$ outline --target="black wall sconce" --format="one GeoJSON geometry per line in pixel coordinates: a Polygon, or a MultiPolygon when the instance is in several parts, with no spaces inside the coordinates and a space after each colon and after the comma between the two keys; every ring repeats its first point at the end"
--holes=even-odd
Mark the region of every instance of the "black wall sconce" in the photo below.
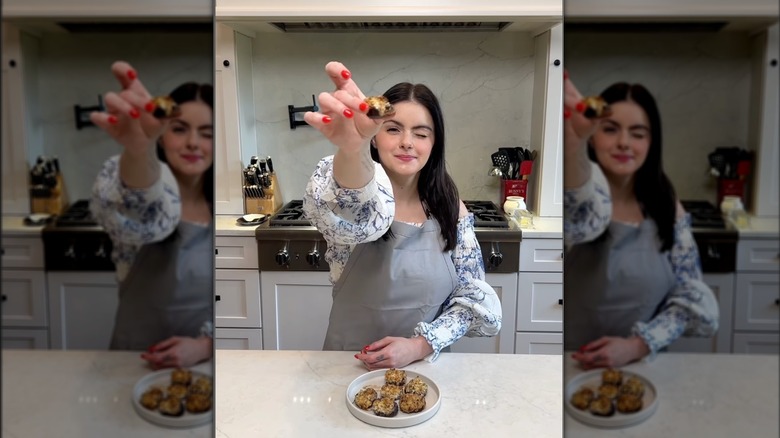
{"type": "Polygon", "coordinates": [[[288,112],[290,124],[290,129],[294,130],[298,126],[308,125],[305,121],[296,119],[296,114],[300,113],[304,113],[308,111],[315,112],[319,110],[318,106],[316,104],[315,97],[316,96],[312,95],[312,105],[304,107],[295,107],[292,105],[288,105],[288,112]]]}
{"type": "Polygon", "coordinates": [[[101,95],[98,95],[98,105],[94,106],[86,107],[82,107],[79,105],[74,105],[74,110],[77,130],[81,129],[88,126],[94,126],[90,119],[90,113],[96,111],[105,111],[101,95]]]}

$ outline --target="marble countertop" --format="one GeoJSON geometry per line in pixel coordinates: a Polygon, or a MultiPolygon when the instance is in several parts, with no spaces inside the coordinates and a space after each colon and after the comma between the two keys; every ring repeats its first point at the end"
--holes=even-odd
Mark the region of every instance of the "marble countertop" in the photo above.
{"type": "Polygon", "coordinates": [[[522,239],[543,238],[563,238],[563,219],[559,217],[539,217],[533,216],[533,224],[531,228],[522,229],[522,239]]]}
{"type": "MultiPolygon", "coordinates": [[[[661,353],[652,362],[640,362],[629,365],[623,368],[643,375],[657,387],[659,404],[656,412],[642,423],[620,429],[601,429],[586,425],[566,413],[564,423],[564,435],[578,438],[643,437],[779,437],[780,404],[777,397],[779,356],[764,355],[661,353]]],[[[567,381],[584,371],[577,368],[569,353],[565,353],[564,365],[567,381]]]]}
{"type": "Polygon", "coordinates": [[[25,216],[8,216],[4,215],[2,218],[2,233],[3,235],[24,237],[25,236],[33,237],[41,235],[44,225],[32,226],[25,225],[23,221],[25,216]]]}
{"type": "MultiPolygon", "coordinates": [[[[132,392],[137,380],[154,371],[147,367],[137,352],[111,351],[15,350],[2,350],[3,399],[2,418],[2,437],[82,437],[143,438],[190,437],[206,438],[213,436],[213,425],[209,424],[188,429],[173,429],[150,423],[138,415],[132,405],[132,392]]],[[[212,362],[196,365],[192,369],[211,374],[212,362]]]]}
{"type": "Polygon", "coordinates": [[[353,358],[354,352],[216,350],[217,387],[216,438],[235,438],[253,436],[286,437],[318,437],[361,438],[380,435],[390,437],[458,437],[505,436],[562,437],[562,356],[443,353],[435,363],[419,362],[404,368],[422,373],[435,381],[440,388],[442,399],[440,410],[426,422],[406,428],[380,428],[360,421],[350,413],[346,405],[346,391],[349,383],[368,371],[353,358]]]}
{"type": "Polygon", "coordinates": [[[780,218],[761,217],[749,216],[748,227],[737,227],[740,238],[750,239],[755,238],[777,238],[780,233],[780,218]]]}
{"type": "Polygon", "coordinates": [[[246,226],[238,225],[236,221],[243,215],[215,215],[215,236],[243,236],[254,237],[257,226],[246,226]]]}

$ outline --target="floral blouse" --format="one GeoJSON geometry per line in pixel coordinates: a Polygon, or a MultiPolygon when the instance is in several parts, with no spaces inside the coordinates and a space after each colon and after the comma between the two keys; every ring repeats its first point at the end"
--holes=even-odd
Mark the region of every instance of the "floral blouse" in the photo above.
{"type": "MultiPolygon", "coordinates": [[[[333,284],[337,282],[353,250],[358,244],[375,241],[385,234],[394,220],[395,206],[390,180],[381,165],[376,162],[374,178],[364,187],[359,189],[340,188],[333,177],[333,156],[327,156],[319,162],[306,189],[303,206],[306,216],[321,232],[328,245],[325,257],[330,266],[330,279],[333,284]]],[[[419,322],[414,330],[414,336],[423,336],[433,348],[433,353],[425,359],[434,362],[442,349],[452,344],[464,335],[469,337],[494,336],[500,331],[502,314],[500,301],[495,291],[486,283],[481,251],[473,228],[474,216],[470,214],[458,220],[456,246],[451,255],[458,279],[458,284],[443,305],[443,311],[432,323],[419,322]]]]}
{"type": "MultiPolygon", "coordinates": [[[[651,358],[660,350],[669,345],[681,336],[697,336],[704,337],[713,336],[718,328],[719,314],[718,303],[711,289],[703,282],[699,256],[696,244],[691,231],[690,215],[686,213],[676,221],[674,228],[674,243],[667,255],[677,283],[662,303],[654,317],[649,321],[637,321],[632,328],[632,332],[643,339],[651,351],[651,358]]],[[[593,240],[602,234],[610,224],[612,209],[609,186],[598,164],[592,163],[591,177],[581,188],[564,190],[564,237],[567,247],[593,240]]]]}

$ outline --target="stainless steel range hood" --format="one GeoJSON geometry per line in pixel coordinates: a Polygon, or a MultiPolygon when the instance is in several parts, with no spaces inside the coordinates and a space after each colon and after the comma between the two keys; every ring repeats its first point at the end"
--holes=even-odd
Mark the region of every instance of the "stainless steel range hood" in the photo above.
{"type": "Polygon", "coordinates": [[[500,32],[512,23],[510,22],[456,21],[426,21],[424,22],[271,22],[270,24],[283,32],[292,33],[338,33],[361,32],[500,32]]]}

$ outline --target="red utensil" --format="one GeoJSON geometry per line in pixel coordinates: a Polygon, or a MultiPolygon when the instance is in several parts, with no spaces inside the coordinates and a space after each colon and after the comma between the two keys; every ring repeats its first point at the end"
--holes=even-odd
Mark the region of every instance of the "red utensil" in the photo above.
{"type": "Polygon", "coordinates": [[[528,160],[521,162],[520,169],[520,174],[522,175],[522,179],[524,180],[528,179],[528,175],[532,172],[532,168],[533,162],[529,160],[528,160]]]}

